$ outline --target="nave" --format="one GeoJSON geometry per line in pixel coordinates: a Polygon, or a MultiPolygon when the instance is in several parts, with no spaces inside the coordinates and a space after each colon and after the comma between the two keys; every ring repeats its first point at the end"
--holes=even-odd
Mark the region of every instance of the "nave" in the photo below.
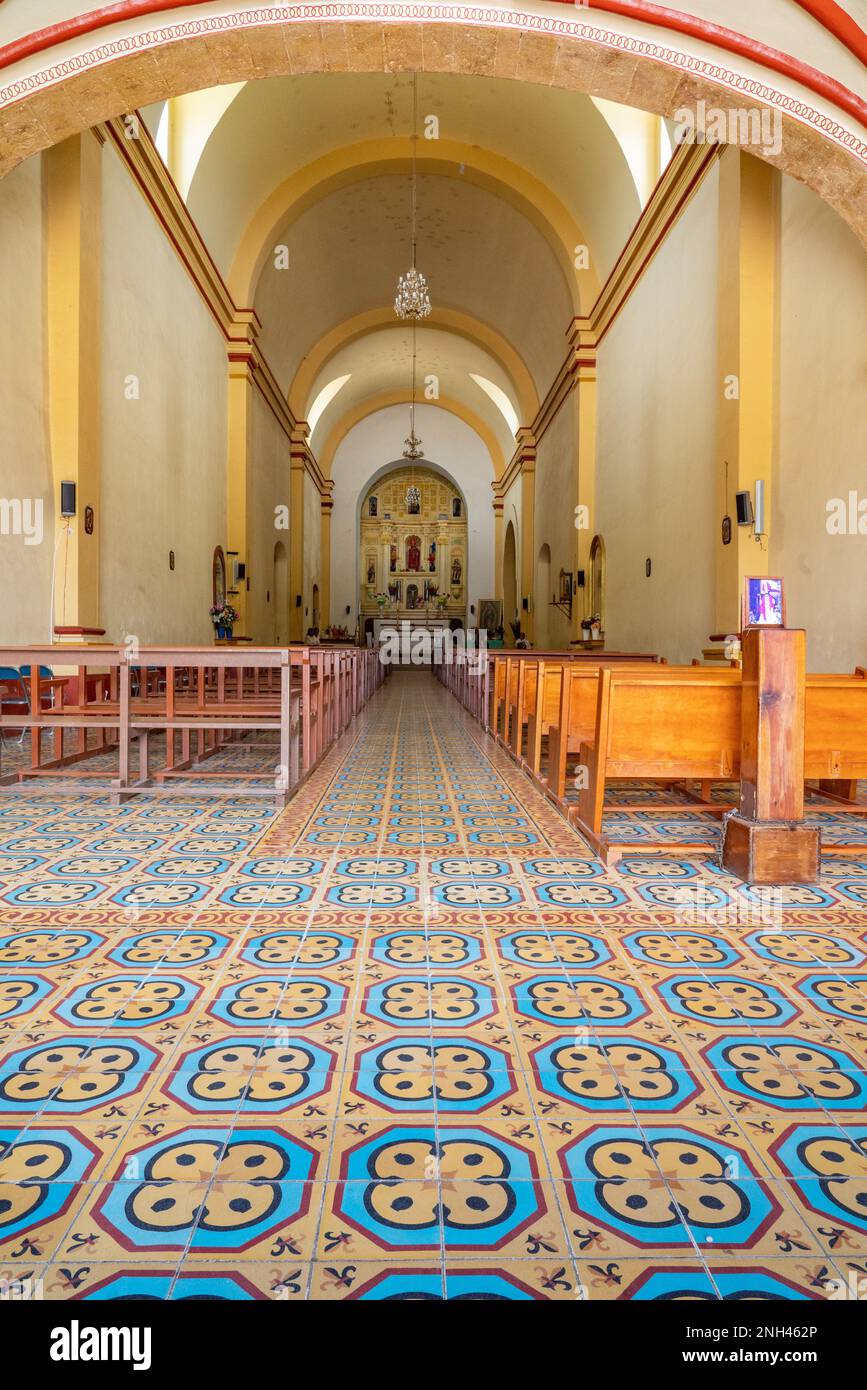
{"type": "Polygon", "coordinates": [[[415,1299],[826,1298],[863,1266],[867,1250],[865,1147],[865,929],[857,894],[867,860],[824,858],[821,883],[777,894],[744,887],[707,858],[628,855],[606,869],[528,779],[428,672],[395,670],[281,813],[241,798],[140,796],[116,808],[93,783],[72,798],[30,783],[0,807],[0,1134],[0,1269],[43,1281],[45,1298],[415,1299]]]}

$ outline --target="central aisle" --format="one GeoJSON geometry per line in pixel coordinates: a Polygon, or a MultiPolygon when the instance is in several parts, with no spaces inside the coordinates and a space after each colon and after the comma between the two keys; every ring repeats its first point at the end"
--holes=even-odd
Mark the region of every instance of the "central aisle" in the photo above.
{"type": "Polygon", "coordinates": [[[819,1296],[867,1255],[863,941],[854,915],[831,890],[772,925],[727,925],[722,910],[735,888],[710,862],[631,857],[609,872],[428,672],[396,672],[284,813],[248,836],[262,812],[192,796],[168,807],[146,798],[114,812],[95,794],[65,818],[39,794],[17,802],[14,848],[30,815],[32,844],[77,825],[81,846],[28,871],[28,897],[98,868],[102,847],[126,842],[139,858],[111,859],[100,905],[55,910],[51,934],[33,909],[6,906],[0,943],[0,1143],[0,1260],[43,1277],[46,1298],[118,1296],[272,1298],[551,1298],[819,1296]],[[152,881],[164,865],[203,890],[191,907],[173,907],[170,885],[155,898],[152,881]]]}

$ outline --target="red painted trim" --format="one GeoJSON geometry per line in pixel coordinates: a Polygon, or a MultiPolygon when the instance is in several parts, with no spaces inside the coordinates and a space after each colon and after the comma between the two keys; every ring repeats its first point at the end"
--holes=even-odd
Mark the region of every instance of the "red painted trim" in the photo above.
{"type": "MultiPolygon", "coordinates": [[[[652,0],[589,0],[585,10],[612,13],[694,38],[755,62],[801,84],[867,126],[867,103],[835,79],[781,51],[719,25],[657,4],[652,0]]],[[[22,59],[116,23],[169,10],[179,10],[202,4],[207,0],[119,0],[115,3],[22,37],[0,49],[0,70],[22,59]]],[[[807,11],[850,51],[867,64],[867,38],[856,23],[832,0],[792,0],[807,11]]],[[[553,0],[575,9],[574,0],[553,0]]]]}
{"type": "Polygon", "coordinates": [[[856,56],[862,63],[867,63],[867,36],[854,18],[834,0],[793,0],[805,10],[856,56]]]}
{"type": "MultiPolygon", "coordinates": [[[[658,5],[651,0],[590,0],[589,8],[616,14],[670,30],[706,42],[723,50],[748,59],[798,82],[833,103],[867,126],[867,103],[843,85],[814,67],[756,40],[711,22],[658,5]]],[[[860,34],[860,53],[856,54],[867,63],[867,36],[860,34]]],[[[826,0],[804,0],[817,6],[824,4],[826,0]]]]}

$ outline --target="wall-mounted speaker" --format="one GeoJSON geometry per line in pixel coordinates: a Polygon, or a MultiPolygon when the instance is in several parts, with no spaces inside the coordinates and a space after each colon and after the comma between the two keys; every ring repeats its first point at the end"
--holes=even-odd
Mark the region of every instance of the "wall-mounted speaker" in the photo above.
{"type": "Polygon", "coordinates": [[[749,491],[736,492],[736,512],[738,525],[743,526],[748,526],[752,524],[754,519],[752,501],[749,491]]]}
{"type": "Polygon", "coordinates": [[[70,517],[76,515],[76,486],[75,482],[67,481],[62,481],[60,486],[61,488],[61,515],[65,517],[70,517]]]}
{"type": "Polygon", "coordinates": [[[765,531],[765,485],[763,480],[756,480],[755,485],[755,509],[754,532],[757,537],[763,535],[765,531]]]}

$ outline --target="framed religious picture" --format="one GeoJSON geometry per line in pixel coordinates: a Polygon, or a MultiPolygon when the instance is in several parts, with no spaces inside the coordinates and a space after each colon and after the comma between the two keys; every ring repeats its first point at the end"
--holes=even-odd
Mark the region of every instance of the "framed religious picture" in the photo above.
{"type": "Polygon", "coordinates": [[[766,576],[745,576],[742,603],[742,629],[753,626],[771,626],[786,627],[786,613],[782,578],[766,576]]]}
{"type": "Polygon", "coordinates": [[[500,600],[491,600],[483,599],[478,602],[477,608],[478,616],[478,625],[480,629],[485,629],[490,633],[496,633],[502,624],[502,606],[500,600]]]}

